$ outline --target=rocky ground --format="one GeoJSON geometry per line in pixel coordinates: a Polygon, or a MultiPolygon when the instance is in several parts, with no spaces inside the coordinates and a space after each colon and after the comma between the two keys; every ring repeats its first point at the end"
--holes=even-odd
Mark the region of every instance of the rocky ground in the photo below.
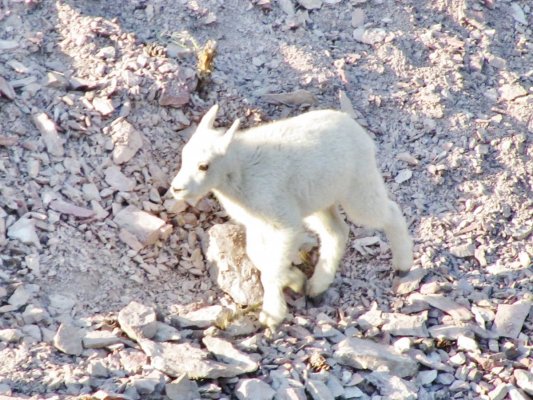
{"type": "Polygon", "coordinates": [[[0,398],[179,399],[527,399],[533,396],[532,234],[533,12],[528,0],[449,0],[423,1],[363,0],[145,1],[5,0],[0,3],[0,398]],[[319,108],[340,108],[352,114],[376,138],[379,162],[391,193],[407,215],[415,242],[415,269],[405,278],[395,280],[390,267],[390,251],[381,233],[352,226],[350,243],[335,281],[320,304],[312,304],[299,295],[287,293],[291,317],[271,336],[256,323],[257,279],[250,270],[240,292],[235,290],[235,266],[218,270],[206,257],[217,258],[211,244],[230,236],[208,230],[228,220],[214,199],[205,197],[195,208],[165,199],[164,194],[180,163],[179,152],[203,113],[217,101],[222,109],[218,124],[226,126],[239,116],[247,126],[319,108]]]}

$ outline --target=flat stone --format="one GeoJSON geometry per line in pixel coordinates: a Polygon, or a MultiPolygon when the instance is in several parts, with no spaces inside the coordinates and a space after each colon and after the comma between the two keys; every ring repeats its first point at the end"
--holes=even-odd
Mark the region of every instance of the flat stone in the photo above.
{"type": "Polygon", "coordinates": [[[508,393],[510,400],[531,400],[531,397],[519,390],[515,387],[511,385],[511,387],[509,389],[508,393]]]}
{"type": "Polygon", "coordinates": [[[143,138],[140,132],[124,118],[118,118],[111,126],[111,135],[114,146],[112,155],[114,163],[119,164],[125,163],[132,159],[138,151],[143,145],[143,138]]]}
{"type": "Polygon", "coordinates": [[[213,354],[218,361],[224,362],[230,365],[233,365],[243,371],[242,373],[252,372],[258,369],[258,363],[246,354],[236,349],[230,342],[220,338],[207,336],[202,340],[209,352],[213,354]]]}
{"type": "Polygon", "coordinates": [[[357,28],[363,25],[365,21],[365,15],[364,10],[360,8],[356,8],[352,13],[351,18],[351,24],[353,28],[357,28]]]}
{"type": "Polygon", "coordinates": [[[208,241],[206,247],[206,258],[209,263],[209,273],[212,280],[237,303],[241,305],[253,305],[262,303],[263,289],[260,280],[260,274],[246,254],[245,233],[243,226],[228,223],[213,226],[208,231],[208,241]]]}
{"type": "Polygon", "coordinates": [[[68,87],[69,83],[67,78],[62,74],[58,72],[54,71],[49,71],[46,75],[44,82],[45,86],[57,89],[65,89],[68,87]]]}
{"type": "Polygon", "coordinates": [[[76,303],[76,301],[70,297],[65,296],[61,294],[53,294],[49,296],[50,305],[49,309],[52,309],[60,314],[70,312],[70,311],[76,303]]]}
{"type": "Polygon", "coordinates": [[[131,339],[136,340],[143,338],[151,339],[156,334],[158,325],[155,310],[140,303],[133,301],[119,311],[118,317],[118,321],[122,329],[131,339]]]}
{"type": "Polygon", "coordinates": [[[398,313],[390,313],[384,314],[384,317],[387,322],[381,327],[382,331],[390,333],[391,335],[400,336],[428,337],[429,335],[425,322],[427,319],[427,312],[424,312],[417,315],[409,315],[398,313]]]}
{"type": "Polygon", "coordinates": [[[107,378],[110,374],[110,372],[108,368],[107,368],[102,360],[92,360],[91,362],[90,360],[88,367],[87,366],[87,371],[91,377],[98,378],[107,378]]]}
{"type": "Polygon", "coordinates": [[[388,400],[416,400],[418,391],[416,386],[412,383],[402,379],[400,377],[384,372],[375,371],[367,375],[365,379],[377,387],[381,395],[388,400]]]}
{"type": "Polygon", "coordinates": [[[12,393],[12,391],[9,385],[5,383],[0,383],[0,400],[3,400],[2,397],[5,399],[16,400],[18,399],[10,397],[12,393]]]}
{"type": "Polygon", "coordinates": [[[115,109],[110,99],[109,99],[105,97],[95,97],[92,102],[92,104],[96,111],[100,113],[101,115],[106,116],[114,112],[115,109]]]}
{"type": "Polygon", "coordinates": [[[243,379],[238,382],[235,389],[234,395],[240,400],[246,400],[250,399],[259,400],[269,400],[273,399],[276,393],[269,385],[257,378],[250,379],[243,379]]]}
{"type": "Polygon", "coordinates": [[[491,391],[488,394],[490,400],[503,400],[506,396],[509,390],[510,386],[509,384],[505,383],[500,383],[491,391]]]}
{"type": "Polygon", "coordinates": [[[336,350],[334,356],[338,363],[360,369],[383,370],[387,370],[391,373],[400,377],[412,376],[416,374],[417,370],[417,363],[412,359],[397,352],[393,346],[380,344],[366,339],[348,338],[342,341],[336,346],[336,350]]]}
{"type": "Polygon", "coordinates": [[[297,0],[299,4],[307,10],[320,9],[322,6],[323,1],[321,0],[297,0]]]}
{"type": "Polygon", "coordinates": [[[174,214],[177,214],[182,212],[186,210],[188,206],[188,205],[185,201],[173,199],[167,199],[163,201],[163,206],[167,212],[174,214]]]}
{"type": "Polygon", "coordinates": [[[335,398],[343,397],[345,393],[345,389],[340,381],[335,375],[331,374],[330,374],[327,380],[326,384],[331,393],[334,397],[335,398]]]}
{"type": "Polygon", "coordinates": [[[239,366],[227,364],[209,359],[209,355],[208,351],[194,347],[189,343],[157,343],[147,339],[140,339],[139,343],[144,352],[151,358],[151,366],[172,377],[178,377],[185,374],[189,379],[216,379],[222,377],[229,378],[250,372],[250,368],[242,368],[239,366]]]}
{"type": "Polygon", "coordinates": [[[507,101],[511,101],[519,97],[526,96],[528,92],[519,84],[504,84],[498,89],[500,96],[501,100],[507,101]]]}
{"type": "Polygon", "coordinates": [[[83,352],[82,339],[83,335],[80,329],[71,325],[63,323],[60,326],[53,339],[53,343],[56,348],[64,353],[71,355],[79,355],[83,352]]]}
{"type": "Polygon", "coordinates": [[[438,374],[437,378],[437,382],[446,386],[449,386],[455,379],[454,375],[450,373],[446,372],[444,373],[442,373],[438,374]]]}
{"type": "Polygon", "coordinates": [[[24,285],[20,285],[22,286],[17,287],[13,294],[12,294],[8,300],[8,304],[18,308],[26,304],[31,296],[31,294],[24,285]]]}
{"type": "Polygon", "coordinates": [[[157,329],[156,333],[153,338],[153,340],[161,342],[170,341],[178,341],[182,340],[191,334],[193,332],[190,330],[179,330],[167,324],[157,321],[157,329]]]}
{"type": "Polygon", "coordinates": [[[277,400],[307,400],[308,398],[303,388],[295,387],[282,387],[277,390],[276,397],[277,400]]]}
{"type": "Polygon", "coordinates": [[[436,379],[438,374],[437,370],[427,370],[423,371],[420,371],[417,376],[416,381],[419,385],[425,386],[430,385],[436,379]]]}
{"type": "Polygon", "coordinates": [[[160,106],[167,106],[180,108],[187,104],[190,100],[190,89],[185,85],[181,82],[164,82],[159,101],[160,106]]]}
{"type": "Polygon", "coordinates": [[[180,316],[172,316],[173,321],[178,324],[180,328],[194,327],[203,329],[208,327],[217,325],[223,318],[231,312],[229,309],[220,305],[214,305],[212,306],[204,307],[180,316]]]}
{"type": "Polygon", "coordinates": [[[8,328],[4,329],[0,329],[0,342],[4,342],[13,343],[18,342],[22,336],[22,334],[20,330],[11,328],[8,328]]]}
{"type": "Polygon", "coordinates": [[[449,358],[449,361],[452,365],[457,366],[463,365],[466,361],[466,357],[464,353],[463,352],[459,352],[449,358]]]}
{"type": "Polygon", "coordinates": [[[394,179],[397,184],[401,184],[407,181],[412,178],[413,172],[409,169],[403,169],[401,170],[400,170],[394,179]]]}
{"type": "Polygon", "coordinates": [[[361,329],[366,330],[372,328],[381,326],[385,322],[382,311],[375,309],[371,309],[357,318],[357,322],[361,329]]]}
{"type": "Polygon", "coordinates": [[[470,333],[471,329],[467,326],[443,325],[434,325],[429,328],[429,334],[434,338],[451,340],[455,340],[461,335],[466,335],[470,333]]]}
{"type": "Polygon", "coordinates": [[[7,236],[11,239],[15,239],[20,241],[26,244],[32,244],[39,248],[41,248],[40,242],[36,232],[34,219],[23,217],[7,228],[7,236]]]}
{"type": "Polygon", "coordinates": [[[198,388],[198,386],[196,382],[189,379],[184,375],[182,375],[170,382],[165,385],[165,392],[167,397],[171,400],[196,400],[201,398],[198,388]]]}
{"type": "Polygon", "coordinates": [[[469,352],[479,352],[479,348],[477,340],[475,338],[463,335],[459,335],[457,339],[457,345],[459,349],[465,350],[469,352]]]}
{"type": "Polygon", "coordinates": [[[12,85],[5,79],[1,76],[0,77],[0,97],[3,96],[9,99],[10,100],[14,100],[16,97],[16,93],[12,85]]]}
{"type": "Polygon", "coordinates": [[[362,391],[356,386],[349,386],[351,387],[346,387],[344,391],[344,399],[363,398],[365,398],[365,393],[362,391]]]}
{"type": "Polygon", "coordinates": [[[62,214],[71,215],[80,218],[90,218],[94,216],[95,212],[91,209],[80,207],[62,200],[53,200],[49,205],[51,209],[57,211],[62,214]]]}
{"type": "Polygon", "coordinates": [[[513,304],[499,304],[496,313],[492,330],[500,336],[512,338],[517,338],[521,331],[525,320],[529,313],[532,303],[527,301],[522,302],[518,301],[513,304]]]}
{"type": "Polygon", "coordinates": [[[155,391],[156,387],[159,383],[159,379],[155,377],[135,377],[131,379],[132,383],[138,394],[145,396],[152,394],[155,391]]]}
{"type": "Polygon", "coordinates": [[[59,135],[54,122],[43,112],[40,112],[32,115],[32,119],[35,125],[39,131],[44,142],[47,150],[51,155],[55,156],[60,157],[64,156],[63,139],[59,135]]]}
{"type": "Polygon", "coordinates": [[[40,322],[44,319],[48,318],[49,316],[48,312],[44,308],[36,306],[29,304],[25,309],[22,315],[23,319],[26,324],[31,324],[40,322]]]}
{"type": "Polygon", "coordinates": [[[449,372],[453,371],[453,369],[450,365],[443,363],[437,353],[434,352],[427,355],[419,349],[412,349],[407,352],[410,358],[429,368],[449,372]]]}
{"type": "Polygon", "coordinates": [[[395,293],[400,294],[408,294],[419,288],[421,280],[427,275],[427,270],[423,268],[414,268],[408,272],[408,274],[402,277],[395,277],[393,284],[393,289],[395,293]]]}
{"type": "Polygon", "coordinates": [[[518,387],[533,397],[533,373],[529,371],[521,369],[515,369],[513,373],[518,387]]]}
{"type": "Polygon", "coordinates": [[[146,212],[141,210],[134,206],[130,205],[119,211],[113,221],[122,228],[134,235],[137,239],[141,243],[145,246],[154,244],[160,237],[161,229],[167,224],[163,220],[146,212]]]}
{"type": "Polygon", "coordinates": [[[120,351],[119,356],[120,363],[123,369],[131,375],[133,375],[141,373],[144,367],[149,364],[148,357],[141,351],[134,349],[127,348],[120,351]]]}
{"type": "Polygon", "coordinates": [[[363,27],[359,27],[354,30],[353,34],[353,38],[358,41],[365,44],[372,45],[379,43],[384,41],[388,33],[384,29],[378,28],[373,28],[367,29],[363,27]]]}
{"type": "Polygon", "coordinates": [[[455,320],[460,321],[466,321],[471,320],[473,316],[469,309],[457,303],[451,299],[442,295],[438,294],[428,294],[424,295],[419,293],[414,293],[409,296],[410,301],[421,301],[425,302],[434,307],[443,311],[452,316],[455,320]]]}
{"type": "Polygon", "coordinates": [[[463,258],[474,257],[476,248],[474,244],[472,243],[466,243],[468,244],[464,244],[450,247],[450,253],[454,256],[459,258],[463,258]]]}
{"type": "Polygon", "coordinates": [[[107,183],[114,189],[120,191],[126,192],[131,191],[135,188],[136,184],[135,179],[127,177],[123,174],[118,166],[110,166],[105,170],[105,174],[104,178],[107,183]]]}
{"type": "Polygon", "coordinates": [[[122,343],[123,339],[110,331],[90,331],[85,334],[82,341],[85,348],[89,348],[94,349],[104,348],[118,343],[122,343]]]}
{"type": "Polygon", "coordinates": [[[317,380],[313,380],[309,379],[306,383],[305,387],[307,392],[313,400],[333,400],[335,399],[331,392],[325,383],[321,381],[317,380]]]}

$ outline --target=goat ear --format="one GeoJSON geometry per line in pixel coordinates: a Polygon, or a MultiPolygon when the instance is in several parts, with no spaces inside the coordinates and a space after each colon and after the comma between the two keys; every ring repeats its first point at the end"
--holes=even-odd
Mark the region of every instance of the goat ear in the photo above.
{"type": "Polygon", "coordinates": [[[235,133],[238,129],[240,124],[240,119],[236,119],[229,129],[226,132],[223,136],[223,141],[225,149],[226,148],[232,140],[235,133]]]}
{"type": "Polygon", "coordinates": [[[212,128],[219,108],[218,104],[214,104],[210,109],[203,117],[200,122],[198,126],[198,128],[203,129],[210,129],[212,128]]]}

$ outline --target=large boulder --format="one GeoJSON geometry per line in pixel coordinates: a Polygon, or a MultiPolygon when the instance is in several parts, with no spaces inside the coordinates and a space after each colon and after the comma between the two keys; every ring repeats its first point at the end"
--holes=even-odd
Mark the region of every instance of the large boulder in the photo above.
{"type": "Polygon", "coordinates": [[[216,225],[209,229],[207,242],[204,246],[206,257],[209,263],[209,273],[212,280],[237,303],[241,305],[255,305],[261,303],[263,295],[263,289],[261,284],[259,271],[255,267],[246,254],[245,230],[242,226],[229,223],[216,225]]]}

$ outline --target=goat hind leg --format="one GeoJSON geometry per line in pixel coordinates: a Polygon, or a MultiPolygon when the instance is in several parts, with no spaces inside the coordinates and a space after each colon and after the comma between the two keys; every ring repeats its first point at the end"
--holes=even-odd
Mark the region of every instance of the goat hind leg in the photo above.
{"type": "Polygon", "coordinates": [[[353,223],[362,225],[371,228],[380,229],[384,230],[390,245],[393,257],[392,263],[395,270],[402,272],[407,272],[411,268],[413,261],[413,247],[412,240],[409,234],[406,221],[398,205],[393,201],[388,198],[384,185],[376,187],[372,190],[362,191],[354,191],[354,198],[342,202],[342,206],[349,218],[353,223]]]}

